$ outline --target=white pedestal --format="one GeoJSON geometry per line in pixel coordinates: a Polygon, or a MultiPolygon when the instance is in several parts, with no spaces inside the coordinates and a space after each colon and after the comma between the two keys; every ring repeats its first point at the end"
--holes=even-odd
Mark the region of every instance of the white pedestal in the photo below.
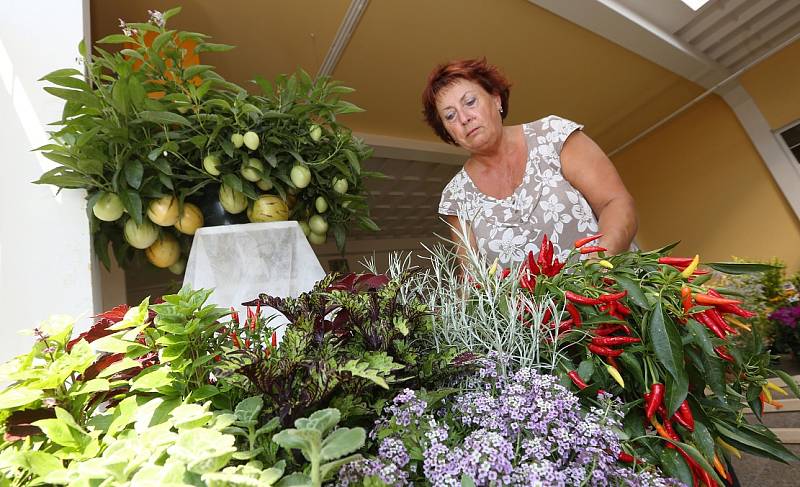
{"type": "MultiPolygon", "coordinates": [[[[258,298],[259,292],[281,297],[295,297],[304,292],[311,290],[314,284],[326,275],[302,231],[296,221],[285,221],[200,228],[195,235],[187,264],[183,285],[189,285],[194,289],[215,289],[209,301],[221,307],[233,307],[239,311],[240,320],[247,317],[241,303],[258,298]]],[[[285,321],[282,316],[269,324],[273,326],[285,321]]],[[[275,311],[270,309],[262,313],[266,316],[275,311]]]]}

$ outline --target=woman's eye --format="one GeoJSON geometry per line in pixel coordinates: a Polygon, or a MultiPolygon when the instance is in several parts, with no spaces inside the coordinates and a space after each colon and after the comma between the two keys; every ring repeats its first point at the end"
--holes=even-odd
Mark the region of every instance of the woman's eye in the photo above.
{"type": "Polygon", "coordinates": [[[474,106],[476,102],[476,98],[471,98],[467,100],[466,105],[472,107],[470,106],[474,106]]]}
{"type": "Polygon", "coordinates": [[[445,120],[447,121],[451,121],[455,118],[455,114],[452,112],[445,114],[445,120]]]}

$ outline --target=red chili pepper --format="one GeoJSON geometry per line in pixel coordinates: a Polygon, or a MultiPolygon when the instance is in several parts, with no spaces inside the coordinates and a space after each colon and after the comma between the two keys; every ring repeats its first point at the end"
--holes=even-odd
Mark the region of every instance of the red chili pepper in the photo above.
{"type": "Polygon", "coordinates": [[[688,286],[683,286],[681,289],[682,305],[684,314],[688,314],[689,311],[692,307],[692,302],[691,291],[688,286]]]}
{"type": "Polygon", "coordinates": [[[641,342],[641,339],[634,337],[594,337],[591,341],[592,344],[603,346],[614,346],[623,345],[641,342]]]}
{"type": "Polygon", "coordinates": [[[501,280],[506,278],[510,275],[511,271],[511,269],[509,268],[504,268],[502,271],[501,276],[501,280]]]}
{"type": "MultiPolygon", "coordinates": [[[[674,429],[671,420],[665,417],[662,424],[664,428],[670,437],[672,439],[676,441],[681,441],[681,438],[674,429]]],[[[673,447],[675,445],[669,444],[670,445],[673,447]]]]}
{"type": "Polygon", "coordinates": [[[600,299],[592,298],[586,296],[580,295],[568,290],[565,293],[565,297],[570,301],[577,304],[588,305],[599,305],[604,303],[600,299]]]}
{"type": "Polygon", "coordinates": [[[621,303],[617,301],[615,301],[611,303],[613,308],[615,309],[617,313],[627,317],[629,315],[633,312],[628,307],[621,303]]]}
{"type": "Polygon", "coordinates": [[[247,348],[249,349],[251,344],[251,340],[248,338],[246,338],[245,341],[245,348],[247,348]]]}
{"type": "Polygon", "coordinates": [[[567,319],[569,320],[561,321],[556,330],[560,337],[560,335],[570,330],[574,327],[574,323],[572,319],[567,319]]]}
{"type": "Polygon", "coordinates": [[[601,346],[596,345],[589,343],[587,347],[589,351],[597,355],[607,357],[616,357],[622,354],[624,350],[616,350],[601,346]]]}
{"type": "Polygon", "coordinates": [[[240,349],[241,347],[241,345],[238,337],[236,333],[231,331],[230,336],[235,346],[240,349]]]}
{"type": "Polygon", "coordinates": [[[274,330],[271,337],[271,346],[274,348],[278,347],[277,346],[277,334],[274,330]]]}
{"type": "Polygon", "coordinates": [[[577,387],[582,390],[586,388],[587,384],[584,382],[580,376],[577,371],[573,370],[573,371],[568,372],[568,376],[577,387]]]}
{"type": "Polygon", "coordinates": [[[648,403],[646,400],[646,415],[647,419],[651,419],[654,415],[660,405],[662,404],[665,390],[664,389],[664,385],[660,383],[652,383],[650,391],[650,399],[648,403]]]}
{"type": "Polygon", "coordinates": [[[617,331],[621,330],[623,325],[619,324],[604,324],[594,330],[595,335],[601,336],[605,336],[613,334],[617,331]]]}
{"type": "Polygon", "coordinates": [[[712,296],[708,294],[696,293],[694,298],[697,303],[701,305],[717,306],[722,305],[737,305],[742,302],[738,300],[729,299],[720,297],[712,296]]]}
{"type": "Polygon", "coordinates": [[[580,313],[578,309],[573,304],[568,302],[565,307],[571,318],[573,322],[576,327],[580,327],[582,325],[582,321],[580,313]]]}
{"type": "Polygon", "coordinates": [[[720,358],[727,361],[731,363],[735,363],[735,359],[728,352],[725,346],[719,346],[714,348],[714,350],[720,358]]]}
{"type": "Polygon", "coordinates": [[[682,266],[685,267],[689,265],[694,259],[690,257],[670,257],[666,256],[658,258],[658,263],[661,264],[682,266]]]}
{"type": "Polygon", "coordinates": [[[607,303],[610,302],[614,302],[625,297],[627,294],[627,289],[617,293],[601,295],[599,297],[600,300],[607,303]]]}
{"type": "Polygon", "coordinates": [[[724,340],[726,337],[725,333],[715,324],[711,318],[707,316],[705,312],[701,312],[693,315],[694,318],[698,321],[703,324],[708,328],[716,335],[720,338],[724,340]]]}
{"type": "Polygon", "coordinates": [[[530,273],[532,272],[526,269],[520,277],[520,288],[526,289],[530,291],[534,291],[536,286],[536,276],[530,273]]]}
{"type": "Polygon", "coordinates": [[[582,255],[598,252],[604,252],[608,249],[600,246],[589,246],[587,247],[582,247],[580,250],[580,254],[584,254],[582,255]]]}
{"type": "Polygon", "coordinates": [[[231,311],[231,318],[234,323],[239,324],[239,320],[238,313],[235,309],[234,307],[230,307],[231,311]]]}
{"type": "MultiPolygon", "coordinates": [[[[748,319],[753,317],[758,314],[753,312],[744,309],[737,305],[718,305],[717,307],[720,312],[729,313],[748,319]]],[[[708,294],[714,297],[722,298],[723,296],[714,289],[709,289],[708,294]]]]}
{"type": "Polygon", "coordinates": [[[627,463],[633,463],[635,462],[635,458],[631,455],[623,451],[618,455],[618,460],[627,463]]]}
{"type": "Polygon", "coordinates": [[[574,242],[574,246],[575,248],[579,248],[602,237],[604,235],[601,233],[593,235],[592,235],[579,239],[574,242]]]}
{"type": "Polygon", "coordinates": [[[722,330],[728,333],[736,335],[738,334],[738,331],[731,327],[727,323],[720,313],[714,308],[706,310],[706,313],[717,326],[722,330]]]}
{"type": "Polygon", "coordinates": [[[220,362],[221,360],[221,356],[218,354],[214,356],[214,361],[216,362],[220,362]]]}
{"type": "Polygon", "coordinates": [[[693,415],[689,406],[687,400],[684,400],[679,407],[675,415],[677,419],[684,427],[690,431],[694,431],[694,420],[693,415]]]}

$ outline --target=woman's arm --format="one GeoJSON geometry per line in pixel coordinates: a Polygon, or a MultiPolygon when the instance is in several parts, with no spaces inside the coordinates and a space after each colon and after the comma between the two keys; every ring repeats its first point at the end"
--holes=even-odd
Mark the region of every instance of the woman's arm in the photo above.
{"type": "Polygon", "coordinates": [[[574,131],[564,143],[561,152],[562,174],[585,198],[598,218],[599,230],[604,235],[599,244],[607,248],[609,253],[614,254],[628,250],[638,228],[638,221],[632,197],[625,187],[612,162],[595,142],[581,131],[574,131]]]}

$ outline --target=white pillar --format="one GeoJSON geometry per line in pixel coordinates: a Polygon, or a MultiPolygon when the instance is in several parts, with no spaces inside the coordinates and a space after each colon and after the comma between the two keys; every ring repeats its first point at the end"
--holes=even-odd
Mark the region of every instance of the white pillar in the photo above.
{"type": "Polygon", "coordinates": [[[61,119],[62,101],[44,92],[39,78],[56,69],[74,67],[79,69],[77,45],[84,37],[84,3],[80,0],[12,0],[4,5],[4,14],[0,16],[0,145],[0,362],[29,350],[31,339],[18,334],[18,330],[32,327],[52,314],[68,314],[82,318],[80,325],[85,328],[97,308],[93,290],[91,245],[83,190],[65,190],[56,196],[54,187],[30,184],[45,171],[53,167],[53,163],[31,150],[48,142],[47,132],[57,128],[46,124],[61,119]]]}

